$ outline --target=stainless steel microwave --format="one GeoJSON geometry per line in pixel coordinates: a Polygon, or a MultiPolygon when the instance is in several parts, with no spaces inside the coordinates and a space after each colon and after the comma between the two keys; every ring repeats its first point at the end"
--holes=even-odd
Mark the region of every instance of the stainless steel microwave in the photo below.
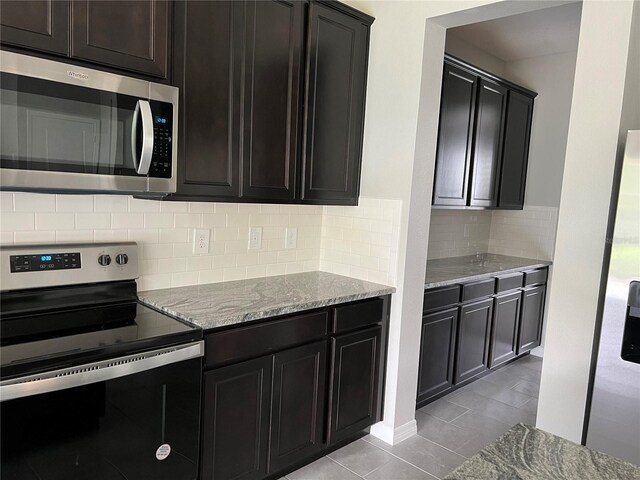
{"type": "Polygon", "coordinates": [[[18,191],[79,192],[112,192],[136,194],[147,196],[163,196],[176,191],[178,88],[58,62],[2,51],[0,57],[0,189],[18,191]]]}

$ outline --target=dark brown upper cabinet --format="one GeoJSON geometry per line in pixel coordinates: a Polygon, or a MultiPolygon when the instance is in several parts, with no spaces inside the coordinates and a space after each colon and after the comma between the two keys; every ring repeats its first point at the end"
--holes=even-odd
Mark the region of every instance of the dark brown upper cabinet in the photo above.
{"type": "Polygon", "coordinates": [[[0,41],[5,44],[67,56],[69,53],[69,2],[52,0],[25,1],[3,0],[0,4],[0,41]]]}
{"type": "Polygon", "coordinates": [[[243,197],[260,199],[293,200],[296,194],[297,162],[299,145],[300,91],[302,81],[303,41],[305,18],[305,4],[298,1],[259,1],[253,0],[246,3],[244,74],[243,171],[243,197]]]}
{"type": "Polygon", "coordinates": [[[232,2],[175,2],[174,83],[180,87],[181,117],[178,190],[173,199],[184,199],[356,205],[359,189],[369,28],[374,19],[337,2],[286,0],[232,2]]]}
{"type": "Polygon", "coordinates": [[[303,167],[304,173],[302,199],[310,203],[342,204],[355,205],[359,194],[360,172],[362,154],[369,31],[373,19],[363,15],[352,16],[344,11],[336,10],[333,2],[311,2],[309,16],[309,32],[306,63],[305,120],[305,131],[303,152],[303,167]]]}
{"type": "Polygon", "coordinates": [[[160,78],[167,78],[168,70],[168,55],[170,43],[170,3],[165,0],[106,1],[72,0],[71,5],[71,56],[78,59],[128,70],[160,78]]]}
{"type": "Polygon", "coordinates": [[[240,116],[243,31],[245,18],[245,10],[243,2],[223,1],[210,2],[202,1],[175,2],[175,30],[173,53],[173,82],[179,89],[179,111],[178,194],[196,197],[224,197],[233,198],[240,196],[240,116]]]}
{"type": "Polygon", "coordinates": [[[444,66],[433,200],[433,206],[460,208],[492,208],[523,209],[531,126],[535,93],[459,60],[446,54],[444,66]]]}
{"type": "Polygon", "coordinates": [[[71,62],[91,66],[103,66],[109,69],[123,70],[165,81],[169,76],[171,27],[173,3],[167,0],[105,1],[75,0],[11,1],[3,0],[0,4],[1,31],[0,39],[4,45],[70,58],[71,62]]]}
{"type": "Polygon", "coordinates": [[[525,188],[534,100],[532,97],[525,95],[514,90],[509,90],[508,97],[503,152],[502,173],[500,177],[500,193],[498,207],[505,209],[523,209],[525,188]]]}
{"type": "Polygon", "coordinates": [[[437,205],[467,206],[470,167],[472,151],[473,128],[475,115],[476,94],[478,81],[477,76],[453,65],[445,63],[442,90],[436,168],[433,203],[437,205]]]}
{"type": "Polygon", "coordinates": [[[498,202],[498,177],[501,165],[504,122],[507,94],[507,89],[495,83],[480,78],[477,106],[475,134],[475,143],[472,163],[473,167],[471,178],[471,192],[469,202],[470,206],[495,207],[498,202]]]}

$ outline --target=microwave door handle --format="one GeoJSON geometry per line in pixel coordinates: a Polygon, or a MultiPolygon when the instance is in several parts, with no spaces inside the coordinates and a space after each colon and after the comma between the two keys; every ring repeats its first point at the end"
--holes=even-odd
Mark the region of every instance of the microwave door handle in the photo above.
{"type": "Polygon", "coordinates": [[[153,127],[153,121],[150,104],[145,100],[138,100],[133,116],[131,136],[133,161],[136,172],[140,175],[147,175],[150,167],[153,151],[154,138],[153,127]],[[137,158],[137,138],[138,118],[141,117],[142,122],[142,145],[140,159],[137,158]]]}

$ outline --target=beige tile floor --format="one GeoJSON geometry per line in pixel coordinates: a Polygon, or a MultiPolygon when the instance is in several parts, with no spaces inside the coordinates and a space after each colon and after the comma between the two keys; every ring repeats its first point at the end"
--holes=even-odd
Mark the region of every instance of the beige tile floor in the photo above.
{"type": "Polygon", "coordinates": [[[369,435],[350,444],[284,477],[289,480],[425,480],[442,479],[463,462],[519,422],[535,425],[537,402],[542,362],[541,358],[529,355],[418,410],[416,414],[418,434],[393,447],[369,435]]]}

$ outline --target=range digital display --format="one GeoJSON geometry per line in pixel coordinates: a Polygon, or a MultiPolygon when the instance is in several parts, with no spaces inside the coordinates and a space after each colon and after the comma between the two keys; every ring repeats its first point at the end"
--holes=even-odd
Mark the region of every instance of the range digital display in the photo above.
{"type": "Polygon", "coordinates": [[[81,268],[80,252],[76,253],[54,253],[50,254],[16,255],[10,256],[10,267],[12,273],[46,271],[57,270],[74,269],[81,268]]]}

